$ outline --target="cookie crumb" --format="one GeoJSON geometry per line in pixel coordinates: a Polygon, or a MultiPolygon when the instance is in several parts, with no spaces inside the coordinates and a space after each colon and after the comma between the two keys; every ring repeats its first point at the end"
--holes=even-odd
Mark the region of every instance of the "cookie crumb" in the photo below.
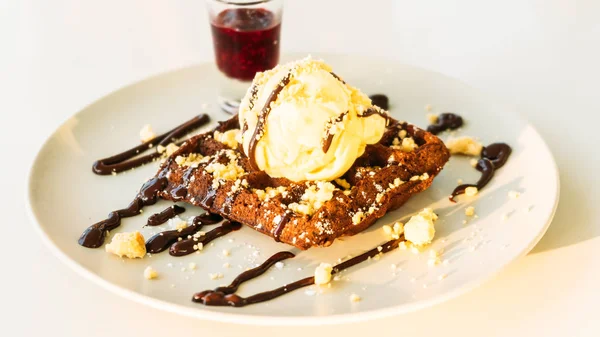
{"type": "Polygon", "coordinates": [[[465,190],[465,195],[471,197],[472,197],[478,194],[478,188],[476,187],[470,186],[472,187],[467,187],[465,190]]]}
{"type": "Polygon", "coordinates": [[[520,197],[520,193],[516,191],[509,191],[508,193],[508,197],[511,199],[516,199],[520,197]]]}
{"type": "Polygon", "coordinates": [[[468,216],[474,216],[475,214],[475,208],[472,206],[470,206],[465,209],[465,215],[468,216]]]}
{"type": "Polygon", "coordinates": [[[144,143],[149,141],[155,138],[156,136],[150,124],[147,124],[143,126],[139,133],[140,139],[144,143]]]}
{"type": "Polygon", "coordinates": [[[331,264],[326,263],[322,263],[315,269],[314,276],[314,283],[317,285],[325,285],[329,283],[331,281],[333,268],[331,264]]]}
{"type": "Polygon", "coordinates": [[[143,274],[145,278],[149,280],[154,279],[158,277],[158,272],[150,266],[149,266],[147,267],[146,267],[143,274]]]}
{"type": "Polygon", "coordinates": [[[128,233],[119,233],[115,234],[110,243],[105,246],[106,252],[114,254],[120,257],[135,258],[143,258],[146,254],[145,241],[143,235],[138,231],[128,233]]]}

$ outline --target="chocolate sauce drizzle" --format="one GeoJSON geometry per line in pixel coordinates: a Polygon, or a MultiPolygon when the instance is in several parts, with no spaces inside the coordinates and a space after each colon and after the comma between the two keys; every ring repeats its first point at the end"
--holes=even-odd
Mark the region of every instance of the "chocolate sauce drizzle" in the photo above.
{"type": "Polygon", "coordinates": [[[108,218],[90,226],[83,232],[78,241],[79,244],[85,247],[92,248],[100,247],[104,243],[107,232],[120,226],[121,218],[131,217],[139,214],[141,209],[145,206],[151,205],[156,203],[158,196],[158,192],[167,186],[168,180],[161,173],[158,176],[151,179],[144,184],[135,198],[127,208],[114,211],[109,213],[108,218]]]}
{"type": "Polygon", "coordinates": [[[463,120],[461,116],[453,113],[443,113],[439,115],[436,123],[428,126],[427,131],[435,135],[447,130],[453,130],[458,128],[463,125],[463,120]]]}
{"type": "Polygon", "coordinates": [[[330,73],[333,77],[339,81],[344,84],[345,84],[347,83],[336,74],[334,72],[330,72],[330,73]]]}
{"type": "Polygon", "coordinates": [[[158,213],[151,215],[147,220],[147,226],[157,226],[162,224],[179,214],[185,212],[185,208],[181,207],[177,205],[173,205],[158,213]]]}
{"type": "Polygon", "coordinates": [[[345,112],[340,115],[327,126],[326,137],[323,139],[322,144],[322,149],[324,153],[327,153],[331,145],[334,135],[331,131],[331,127],[338,123],[342,122],[344,118],[348,113],[348,111],[345,112]]]}
{"type": "MultiPolygon", "coordinates": [[[[196,294],[192,297],[192,301],[210,306],[224,306],[241,307],[252,304],[264,302],[286,294],[292,291],[314,284],[314,277],[310,276],[269,291],[258,293],[248,297],[241,297],[235,293],[241,284],[245,282],[261,275],[274,264],[277,262],[295,256],[290,252],[279,252],[272,256],[259,266],[249,270],[239,275],[230,285],[212,290],[203,291],[196,294]]],[[[333,267],[332,275],[342,271],[377,255],[386,253],[398,247],[399,243],[405,239],[401,238],[389,241],[380,246],[341,263],[333,267]]]]}
{"type": "Polygon", "coordinates": [[[157,145],[165,146],[186,134],[208,123],[210,119],[207,114],[201,114],[169,131],[133,148],[110,157],[98,160],[93,164],[92,168],[93,172],[99,175],[109,175],[113,173],[117,173],[141,166],[161,156],[161,154],[156,151],[150,154],[135,158],[135,157],[157,145]]]}
{"type": "Polygon", "coordinates": [[[281,81],[272,92],[271,92],[258,116],[258,120],[252,136],[249,143],[248,159],[250,164],[253,168],[258,170],[255,155],[256,151],[256,147],[259,141],[262,137],[264,132],[265,125],[267,121],[269,114],[271,110],[271,103],[275,102],[279,94],[291,80],[292,73],[291,71],[285,75],[281,81]]]}
{"type": "MultiPolygon", "coordinates": [[[[331,133],[331,128],[338,123],[342,122],[344,118],[348,115],[348,111],[346,111],[338,116],[338,117],[326,126],[327,129],[325,138],[322,141],[322,149],[324,153],[327,153],[332,143],[335,134],[331,133]]],[[[378,115],[382,117],[386,120],[386,124],[389,123],[390,117],[385,113],[381,110],[374,107],[370,107],[364,111],[362,115],[358,115],[359,118],[365,118],[369,117],[373,115],[378,115]]]]}
{"type": "Polygon", "coordinates": [[[381,108],[385,110],[389,110],[389,100],[387,96],[383,94],[375,94],[368,96],[371,100],[373,105],[379,106],[381,108]]]}
{"type": "Polygon", "coordinates": [[[213,225],[223,220],[223,218],[218,215],[210,213],[205,213],[205,214],[194,217],[191,225],[180,230],[170,230],[159,233],[148,239],[145,245],[147,252],[152,254],[159,253],[167,249],[172,245],[177,242],[179,238],[185,238],[198,232],[206,225],[213,225]]]}
{"type": "Polygon", "coordinates": [[[197,238],[186,239],[181,241],[178,241],[172,244],[169,249],[169,254],[173,256],[183,256],[191,254],[195,252],[194,246],[200,244],[205,245],[217,238],[227,234],[233,231],[239,230],[241,228],[241,224],[236,222],[225,221],[222,225],[212,230],[207,232],[203,235],[197,238]]]}
{"type": "Polygon", "coordinates": [[[293,213],[289,211],[286,211],[279,221],[276,227],[275,227],[273,235],[276,242],[280,242],[280,237],[284,229],[287,224],[291,219],[293,213]]]}
{"type": "Polygon", "coordinates": [[[482,173],[481,177],[476,184],[463,184],[456,187],[452,193],[450,199],[451,201],[455,202],[455,197],[465,193],[466,188],[471,187],[477,187],[478,191],[486,186],[493,177],[496,170],[502,167],[506,162],[512,151],[511,147],[504,143],[495,143],[485,147],[482,151],[481,156],[475,168],[482,173]]]}

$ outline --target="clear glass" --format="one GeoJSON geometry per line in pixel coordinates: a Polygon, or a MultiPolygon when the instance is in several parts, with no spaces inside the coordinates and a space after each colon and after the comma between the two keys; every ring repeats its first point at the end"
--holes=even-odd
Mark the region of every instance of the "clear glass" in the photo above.
{"type": "Polygon", "coordinates": [[[211,26],[216,65],[223,75],[219,88],[219,100],[222,108],[231,113],[237,113],[239,102],[245,93],[256,72],[264,71],[275,67],[279,61],[281,23],[283,10],[283,0],[248,1],[238,0],[207,0],[211,26]]]}

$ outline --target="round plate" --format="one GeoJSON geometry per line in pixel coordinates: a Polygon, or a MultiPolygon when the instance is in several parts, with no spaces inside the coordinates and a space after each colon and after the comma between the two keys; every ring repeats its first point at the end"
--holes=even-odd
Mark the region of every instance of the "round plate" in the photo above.
{"type": "MultiPolygon", "coordinates": [[[[475,198],[460,197],[455,205],[447,200],[458,180],[475,183],[480,174],[469,165],[469,157],[453,157],[428,191],[413,197],[405,206],[388,214],[368,230],[353,237],[339,240],[327,248],[316,248],[300,252],[246,227],[210,243],[201,253],[177,258],[165,252],[138,260],[123,260],[100,249],[86,249],[77,244],[78,237],[87,226],[106,217],[108,212],[125,206],[132,200],[142,183],[157,171],[157,163],[115,176],[97,176],[90,171],[93,160],[111,155],[139,143],[139,129],[149,123],[159,134],[201,112],[209,112],[213,124],[229,117],[216,107],[218,73],[212,64],[204,64],[160,75],[119,90],[87,107],[66,122],[43,145],[31,170],[29,196],[32,217],[51,248],[63,261],[91,280],[119,294],[154,307],[191,316],[238,323],[279,325],[288,324],[321,324],[351,322],[407,312],[442,302],[473,288],[531,249],[545,232],[557,205],[559,184],[556,166],[549,150],[537,132],[511,109],[496,103],[463,83],[439,74],[385,60],[342,55],[316,55],[325,59],[345,80],[368,94],[384,93],[390,97],[392,116],[425,127],[427,123],[425,106],[430,103],[434,112],[453,111],[465,117],[466,126],[455,134],[479,137],[484,144],[500,141],[510,143],[514,151],[507,164],[499,170],[491,183],[475,198]],[[262,276],[241,286],[240,293],[246,295],[272,289],[312,274],[320,262],[336,263],[339,258],[358,254],[388,241],[380,227],[408,217],[424,207],[433,207],[439,216],[435,242],[420,253],[399,249],[346,270],[328,287],[313,286],[295,291],[272,301],[240,308],[202,306],[191,301],[193,293],[228,283],[241,272],[260,263],[276,251],[289,250],[298,253],[296,257],[285,261],[283,268],[273,268],[262,276]],[[157,280],[145,280],[142,272],[149,264],[160,273],[157,280]],[[441,252],[441,265],[428,266],[430,248],[441,252]],[[463,209],[474,205],[478,217],[466,217],[463,209]],[[518,199],[508,198],[509,190],[521,193],[518,199]],[[360,295],[361,302],[351,302],[350,294],[360,295]],[[224,277],[214,280],[208,275],[218,273],[224,277]],[[197,267],[192,270],[188,267],[192,261],[197,267]]],[[[169,202],[161,201],[136,217],[126,219],[115,232],[139,230],[147,237],[168,226],[143,229],[147,216],[170,206],[169,202]]],[[[198,208],[185,206],[184,218],[203,212],[198,208]]],[[[299,58],[304,55],[291,55],[287,58],[299,58]]]]}

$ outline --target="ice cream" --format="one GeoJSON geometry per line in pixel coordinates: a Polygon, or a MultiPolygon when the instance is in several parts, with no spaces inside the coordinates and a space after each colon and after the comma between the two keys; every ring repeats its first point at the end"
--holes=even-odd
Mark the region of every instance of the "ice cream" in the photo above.
{"type": "Polygon", "coordinates": [[[241,103],[239,114],[239,120],[242,127],[242,141],[244,151],[254,166],[274,177],[284,177],[293,181],[312,180],[333,180],[344,174],[352,165],[356,159],[364,153],[366,145],[378,142],[384,133],[387,121],[385,112],[372,104],[368,97],[357,89],[347,84],[333,72],[330,66],[319,60],[308,58],[278,66],[271,70],[257,74],[241,103]]]}

